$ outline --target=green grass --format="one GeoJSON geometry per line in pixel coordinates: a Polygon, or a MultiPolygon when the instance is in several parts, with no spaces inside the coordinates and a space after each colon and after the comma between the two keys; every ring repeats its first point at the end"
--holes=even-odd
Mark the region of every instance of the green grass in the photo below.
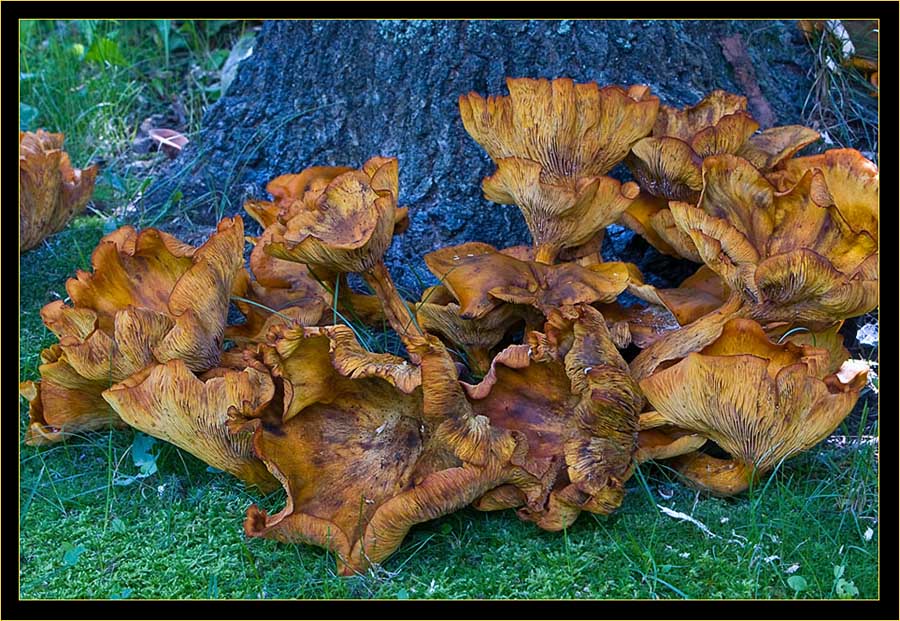
{"type": "MultiPolygon", "coordinates": [[[[876,155],[878,148],[878,98],[871,96],[875,89],[859,70],[842,64],[841,42],[823,31],[815,31],[809,39],[810,48],[814,59],[812,73],[813,85],[804,104],[806,123],[823,134],[823,142],[813,146],[817,150],[823,151],[827,148],[854,148],[876,155]]],[[[877,52],[866,39],[856,40],[857,53],[867,58],[877,58],[877,52]]]]}
{"type": "Polygon", "coordinates": [[[199,129],[203,111],[221,95],[222,72],[232,46],[247,33],[250,25],[243,21],[213,20],[202,21],[144,20],[23,20],[20,25],[20,129],[33,131],[39,128],[66,134],[65,146],[74,166],[82,168],[94,162],[101,165],[92,206],[97,214],[122,216],[146,226],[169,213],[176,200],[157,213],[145,214],[141,195],[168,160],[158,152],[137,154],[131,149],[143,120],[155,114],[160,123],[193,137],[199,129]]]}
{"type": "MultiPolygon", "coordinates": [[[[663,469],[648,464],[629,484],[631,490],[620,510],[609,518],[584,514],[566,533],[547,533],[519,520],[513,511],[482,513],[469,509],[414,528],[398,552],[368,576],[337,578],[332,555],[318,548],[245,538],[241,524],[246,507],[255,502],[271,511],[283,507],[283,491],[264,498],[228,475],[211,471],[194,457],[170,445],[156,443],[158,472],[124,486],[115,484],[139,473],[132,459],[133,430],[86,434],[47,448],[21,447],[21,598],[445,598],[832,598],[858,590],[858,598],[878,597],[877,444],[824,444],[790,462],[753,492],[730,500],[701,495],[678,483],[663,469]],[[708,527],[715,537],[708,537],[696,526],[658,511],[657,504],[688,514],[708,527]],[[801,576],[806,587],[797,593],[787,580],[801,576]]],[[[64,283],[77,267],[88,268],[90,251],[104,231],[99,217],[85,217],[22,259],[22,379],[35,378],[38,350],[54,341],[37,314],[43,304],[64,294],[64,283]]],[[[28,407],[22,399],[22,435],[28,407]]]]}

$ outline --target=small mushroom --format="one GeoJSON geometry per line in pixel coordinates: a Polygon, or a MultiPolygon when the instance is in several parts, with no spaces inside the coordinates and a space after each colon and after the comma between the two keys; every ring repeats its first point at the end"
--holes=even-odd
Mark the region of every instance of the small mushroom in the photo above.
{"type": "Polygon", "coordinates": [[[93,166],[83,169],[73,168],[68,154],[62,150],[64,135],[38,129],[37,133],[19,131],[19,241],[20,253],[34,248],[45,238],[63,229],[72,217],[84,211],[93,192],[98,166],[93,166]]]}
{"type": "Polygon", "coordinates": [[[148,135],[162,152],[170,159],[174,159],[180,155],[184,147],[189,143],[189,139],[181,133],[171,129],[163,128],[149,129],[148,135]]]}

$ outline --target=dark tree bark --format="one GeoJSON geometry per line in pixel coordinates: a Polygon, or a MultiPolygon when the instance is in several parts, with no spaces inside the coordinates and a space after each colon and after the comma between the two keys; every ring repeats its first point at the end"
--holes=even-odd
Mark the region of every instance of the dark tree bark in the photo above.
{"type": "MultiPolygon", "coordinates": [[[[228,93],[207,111],[201,132],[177,161],[172,175],[152,189],[150,201],[164,201],[177,186],[189,202],[192,221],[210,225],[217,216],[239,213],[244,199],[266,197],[264,186],[273,177],[314,165],[359,165],[376,154],[399,157],[401,204],[410,206],[411,228],[394,241],[387,260],[401,288],[421,290],[417,275],[428,284],[434,283],[420,256],[436,247],[476,240],[503,247],[529,241],[527,230],[517,208],[490,203],[481,196],[480,181],[494,170],[488,156],[464,131],[458,112],[458,96],[473,90],[482,94],[506,94],[505,77],[565,77],[604,84],[648,84],[666,105],[691,105],[716,87],[745,94],[722,50],[721,40],[737,34],[742,38],[762,94],[774,114],[774,124],[802,123],[801,108],[812,84],[807,76],[813,58],[794,22],[668,21],[615,21],[342,21],[269,22],[264,25],[251,57],[242,63],[228,93]]],[[[628,231],[612,226],[603,250],[605,258],[633,260],[648,272],[659,273],[661,283],[674,281],[690,272],[663,258],[628,231]]],[[[614,176],[628,175],[618,168],[614,176]]]]}

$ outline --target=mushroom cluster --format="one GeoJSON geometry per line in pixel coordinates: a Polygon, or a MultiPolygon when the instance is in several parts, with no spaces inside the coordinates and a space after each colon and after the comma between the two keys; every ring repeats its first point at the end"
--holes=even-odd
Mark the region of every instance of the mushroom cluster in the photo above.
{"type": "Polygon", "coordinates": [[[60,342],[42,352],[41,380],[20,385],[31,406],[27,444],[43,444],[111,425],[128,425],[174,444],[263,491],[285,489],[285,507],[272,515],[253,504],[243,521],[246,535],[319,545],[334,552],[342,575],[363,571],[394,553],[412,526],[470,505],[480,510],[516,509],[520,517],[552,532],[569,527],[582,511],[608,515],[621,505],[635,467],[647,460],[666,460],[688,483],[717,494],[737,494],[785,460],[823,440],[851,411],[866,381],[867,367],[849,359],[838,332],[841,322],[878,305],[878,170],[857,151],[841,150],[798,159],[792,156],[818,136],[803,126],[759,130],[742,97],[718,91],[686,111],[663,107],[646,86],[599,86],[564,79],[508,79],[509,96],[463,95],[459,101],[463,125],[498,167],[482,184],[487,200],[519,206],[533,239],[532,245],[499,249],[476,241],[432,251],[423,258],[438,282],[414,301],[402,298],[384,262],[385,251],[408,224],[408,209],[399,206],[398,159],[379,155],[354,168],[316,166],[269,182],[270,201],[249,201],[244,210],[261,226],[245,269],[243,220],[225,218],[208,241],[196,249],[159,230],[120,229],[103,238],[92,256],[93,273],[81,272],[67,282],[70,303],[53,302],[41,314],[60,342]],[[599,251],[606,225],[619,221],[631,226],[659,250],[704,264],[676,289],[656,289],[630,263],[604,261],[599,251]],[[389,325],[400,341],[395,354],[370,351],[356,329],[366,324],[389,325]],[[605,175],[624,161],[636,180],[623,182],[605,175]],[[230,302],[244,315],[244,323],[228,324],[230,302]],[[353,291],[349,275],[361,277],[371,291],[353,291]],[[627,290],[641,301],[628,307],[617,298],[627,290]]]}

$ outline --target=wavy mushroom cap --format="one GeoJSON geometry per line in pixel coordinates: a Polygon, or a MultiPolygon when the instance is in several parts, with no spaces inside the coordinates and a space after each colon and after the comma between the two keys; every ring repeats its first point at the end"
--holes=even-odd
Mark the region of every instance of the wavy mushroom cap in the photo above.
{"type": "Polygon", "coordinates": [[[755,135],[760,125],[746,112],[746,98],[720,91],[711,93],[699,103],[681,110],[662,106],[652,135],[637,142],[626,160],[645,196],[632,203],[623,218],[623,223],[639,233],[661,252],[701,262],[696,250],[683,233],[675,230],[666,201],[673,200],[696,203],[703,186],[702,164],[705,157],[723,154],[736,154],[748,160],[757,168],[764,171],[773,169],[801,149],[819,138],[819,134],[811,129],[796,125],[769,128],[755,135]]]}
{"type": "Polygon", "coordinates": [[[661,106],[651,135],[636,142],[626,161],[644,191],[655,197],[673,200],[693,201],[701,189],[701,166],[703,157],[717,153],[734,153],[758,128],[758,124],[746,113],[747,99],[721,90],[715,90],[695,105],[680,110],[665,105],[661,106]]]}
{"type": "Polygon", "coordinates": [[[273,201],[263,201],[253,200],[245,202],[244,207],[248,214],[265,229],[280,219],[285,222],[295,211],[306,209],[314,209],[315,203],[329,183],[340,174],[351,172],[352,168],[338,167],[314,166],[308,168],[297,174],[287,174],[276,177],[267,184],[266,191],[273,197],[273,201]]]}
{"type": "Polygon", "coordinates": [[[642,380],[641,389],[665,423],[712,440],[731,455],[731,461],[716,460],[707,456],[684,459],[682,472],[699,486],[721,494],[737,493],[749,485],[754,472],[761,474],[773,469],[783,460],[810,448],[829,435],[851,411],[866,380],[866,370],[848,369],[847,373],[827,374],[828,356],[827,350],[771,342],[757,322],[735,318],[726,324],[720,337],[698,353],[692,353],[679,362],[642,380]],[[705,471],[701,464],[710,465],[705,471]]]}
{"type": "Polygon", "coordinates": [[[739,113],[745,113],[747,109],[747,98],[718,89],[711,92],[696,104],[680,109],[664,105],[660,106],[656,121],[652,129],[652,136],[657,137],[667,136],[689,141],[701,131],[715,126],[724,118],[739,113]]]}
{"type": "MultiPolygon", "coordinates": [[[[828,324],[867,312],[878,306],[878,246],[875,236],[867,230],[855,231],[835,204],[819,171],[807,171],[790,190],[779,192],[746,159],[722,154],[704,160],[704,189],[697,207],[676,201],[669,204],[676,225],[691,237],[705,263],[751,306],[751,315],[761,321],[784,321],[802,324],[828,324]]],[[[877,212],[869,211],[869,222],[877,222],[877,212]]]]}
{"type": "Polygon", "coordinates": [[[523,434],[528,449],[518,463],[540,483],[539,494],[527,487],[515,492],[508,486],[495,490],[480,499],[475,508],[490,509],[524,505],[518,515],[548,530],[560,530],[572,524],[582,510],[604,514],[612,512],[624,498],[624,482],[631,476],[637,428],[638,413],[642,400],[637,384],[628,376],[627,367],[610,338],[602,315],[590,306],[579,306],[578,317],[572,322],[556,312],[545,326],[546,333],[531,333],[530,345],[512,345],[495,357],[488,375],[477,385],[463,384],[475,412],[489,419],[492,426],[523,434]]]}
{"type": "Polygon", "coordinates": [[[646,86],[608,86],[601,88],[595,83],[576,84],[569,78],[548,79],[507,78],[510,96],[491,96],[486,99],[473,92],[459,98],[460,111],[465,129],[488,153],[495,162],[510,157],[530,160],[542,166],[545,182],[561,186],[560,179],[602,176],[624,158],[633,143],[649,133],[656,118],[659,102],[646,86]]]}
{"type": "MultiPolygon", "coordinates": [[[[102,391],[152,365],[182,359],[195,373],[215,367],[220,360],[232,284],[242,265],[242,222],[239,218],[222,221],[217,232],[203,245],[196,249],[152,228],[139,233],[127,226],[104,237],[92,255],[93,273],[81,271],[66,283],[72,307],[59,300],[46,305],[40,312],[45,325],[60,339],[58,345],[45,353],[49,358],[39,368],[42,380],[29,391],[33,421],[38,421],[48,432],[42,435],[44,443],[61,438],[68,433],[104,428],[111,422],[121,422],[113,410],[98,397],[102,391]]],[[[37,441],[36,425],[28,439],[37,441]]]]}
{"type": "Polygon", "coordinates": [[[265,249],[273,257],[307,264],[338,272],[364,272],[381,260],[390,243],[398,217],[402,211],[397,208],[398,186],[397,158],[372,157],[362,168],[338,175],[329,182],[314,201],[302,209],[293,210],[281,219],[284,229],[275,233],[265,249]]]}
{"type": "Polygon", "coordinates": [[[786,191],[797,185],[808,171],[819,171],[828,193],[836,209],[852,230],[858,233],[867,232],[877,241],[878,237],[879,175],[877,166],[858,151],[851,149],[834,149],[818,155],[791,159],[784,162],[780,169],[767,175],[767,179],[780,191],[786,191]]]}
{"type": "MultiPolygon", "coordinates": [[[[233,286],[234,303],[245,318],[244,323],[225,327],[225,337],[234,341],[240,345],[264,342],[269,326],[281,323],[297,323],[304,326],[314,326],[324,319],[333,318],[327,312],[333,301],[332,295],[305,265],[275,258],[265,252],[265,247],[281,225],[276,223],[263,231],[262,235],[256,240],[250,256],[250,271],[253,277],[245,270],[241,271],[233,286]]],[[[335,275],[323,274],[333,288],[335,275]]]]}
{"type": "Polygon", "coordinates": [[[62,150],[64,135],[39,130],[35,133],[19,131],[19,139],[20,253],[34,248],[45,238],[63,229],[71,218],[84,210],[92,194],[98,167],[92,166],[85,169],[72,168],[68,154],[62,150]]]}
{"type": "Polygon", "coordinates": [[[25,443],[32,446],[53,444],[79,433],[104,429],[114,426],[124,426],[121,420],[102,398],[102,393],[110,384],[109,380],[87,378],[77,372],[69,363],[66,356],[57,344],[42,351],[40,356],[41,364],[38,369],[42,379],[38,382],[26,381],[19,384],[19,392],[29,403],[29,424],[26,432],[25,443]]]}
{"type": "Polygon", "coordinates": [[[335,551],[342,575],[363,571],[372,563],[379,563],[395,551],[412,525],[455,511],[509,478],[504,469],[516,446],[512,438],[479,426],[487,435],[459,433],[470,424],[467,418],[457,418],[438,387],[456,381],[454,363],[436,340],[424,341],[418,351],[422,359],[421,369],[389,354],[371,354],[361,348],[346,325],[325,328],[273,329],[271,344],[261,347],[261,361],[272,374],[283,395],[261,410],[241,412],[238,428],[253,430],[254,450],[287,491],[286,508],[272,516],[252,505],[246,516],[245,529],[247,535],[310,543],[335,551]],[[485,451],[495,456],[487,461],[477,459],[485,451]]]}
{"type": "Polygon", "coordinates": [[[109,376],[111,365],[115,370],[112,379],[117,382],[145,367],[150,360],[162,363],[175,359],[183,359],[194,372],[201,372],[218,365],[233,284],[243,265],[243,224],[240,217],[220,221],[216,232],[200,248],[193,248],[156,229],[147,229],[138,234],[132,227],[124,227],[102,239],[92,255],[93,273],[81,271],[65,285],[74,307],[52,302],[41,313],[49,328],[60,337],[60,343],[73,365],[88,376],[109,376]]]}
{"type": "Polygon", "coordinates": [[[447,247],[425,255],[426,265],[459,302],[461,318],[470,319],[479,318],[503,302],[533,306],[545,314],[552,309],[596,302],[611,302],[628,286],[628,271],[624,263],[610,262],[584,267],[574,263],[551,265],[517,259],[486,244],[478,242],[470,242],[459,246],[447,247]]]}
{"type": "Polygon", "coordinates": [[[230,408],[257,408],[272,399],[274,388],[270,376],[252,368],[239,371],[222,368],[212,369],[199,379],[181,360],[173,360],[164,364],[149,367],[104,391],[102,396],[123,421],[147,434],[174,444],[209,464],[267,492],[277,489],[278,484],[261,461],[253,455],[250,434],[230,434],[227,424],[230,408]]]}
{"type": "Polygon", "coordinates": [[[695,202],[702,187],[702,163],[704,158],[715,155],[732,154],[745,158],[761,171],[768,171],[785,162],[795,153],[818,139],[820,134],[811,129],[796,125],[771,128],[754,135],[759,126],[748,114],[740,112],[722,118],[713,126],[707,127],[688,138],[665,135],[647,137],[634,144],[627,162],[642,189],[653,197],[690,202],[695,202]]]}

